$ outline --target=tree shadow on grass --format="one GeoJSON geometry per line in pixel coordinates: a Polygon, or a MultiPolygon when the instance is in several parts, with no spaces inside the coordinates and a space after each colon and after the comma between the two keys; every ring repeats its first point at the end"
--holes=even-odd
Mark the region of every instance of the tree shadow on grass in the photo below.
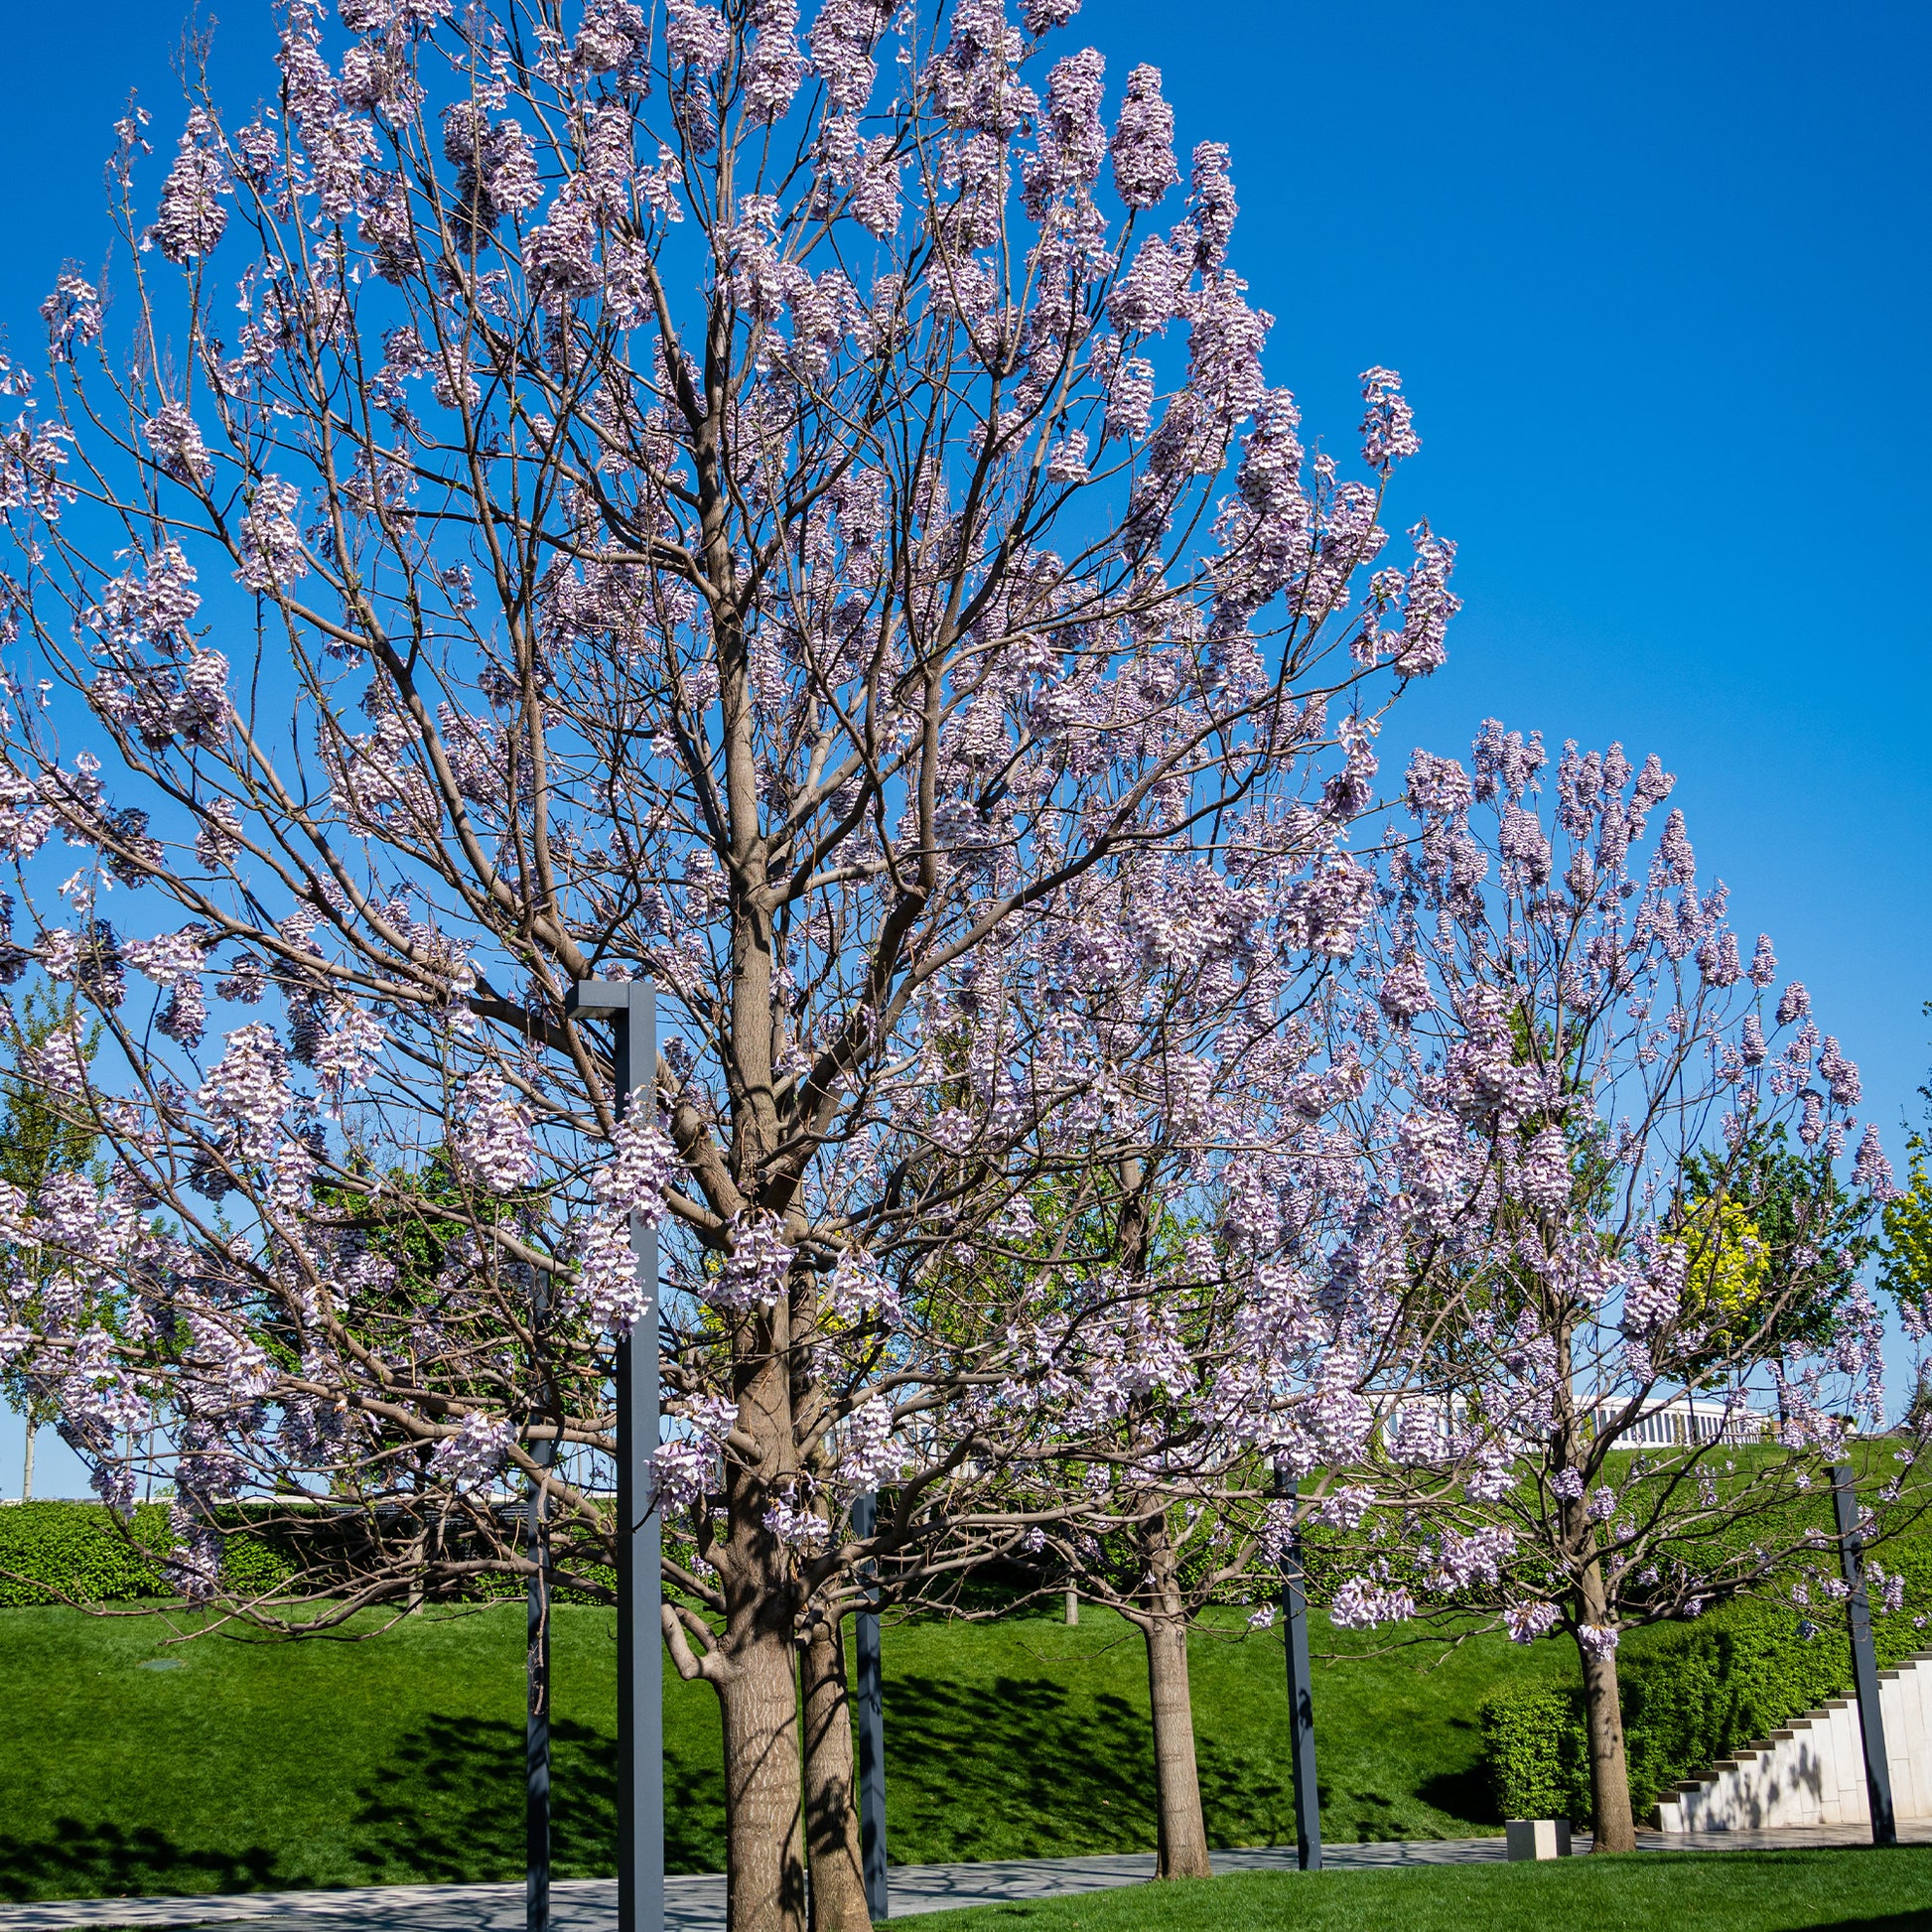
{"type": "MultiPolygon", "coordinates": [[[[404,1734],[375,1774],[355,1791],[352,1856],[373,1882],[470,1882],[518,1879],[525,1868],[525,1737],[520,1724],[472,1716],[430,1715],[404,1734]]],[[[557,1877],[608,1876],[616,1871],[617,1754],[613,1736],[591,1726],[558,1719],[552,1725],[552,1870],[557,1877]]],[[[665,1863],[671,1871],[717,1871],[724,1863],[722,1791],[715,1769],[667,1760],[665,1766],[665,1863]]]]}
{"type": "Polygon", "coordinates": [[[116,1824],[62,1818],[55,1820],[51,1836],[31,1840],[0,1834],[0,1894],[13,1901],[73,1896],[232,1892],[301,1884],[301,1876],[282,1867],[276,1852],[257,1847],[239,1853],[190,1849],[151,1827],[124,1828],[116,1824]]]}
{"type": "MultiPolygon", "coordinates": [[[[1197,1755],[1203,1810],[1210,1846],[1243,1846],[1294,1843],[1295,1833],[1291,1763],[1286,1724],[1282,1725],[1279,1741],[1272,1733],[1233,1739],[1197,1734],[1197,1755]]],[[[1327,1806],[1334,1796],[1325,1781],[1317,1780],[1320,1805],[1327,1806]]]]}
{"type": "Polygon", "coordinates": [[[1458,1771],[1436,1774],[1423,1781],[1418,1789],[1418,1796],[1426,1803],[1453,1819],[1479,1825],[1499,1826],[1502,1822],[1490,1777],[1484,1767],[1477,1763],[1458,1771]]]}
{"type": "Polygon", "coordinates": [[[893,1857],[910,1863],[1072,1854],[1089,1850],[1151,1849],[1156,1837],[1151,1746],[1147,1716],[1119,1697],[1105,1694],[1075,1702],[1066,1688],[1049,1680],[1001,1678],[977,1687],[909,1674],[891,1678],[885,1690],[893,1857]]]}

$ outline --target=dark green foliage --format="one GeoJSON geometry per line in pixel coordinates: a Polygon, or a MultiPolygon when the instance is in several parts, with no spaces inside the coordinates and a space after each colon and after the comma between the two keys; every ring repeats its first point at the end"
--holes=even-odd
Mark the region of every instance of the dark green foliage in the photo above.
{"type": "Polygon", "coordinates": [[[1880,1239],[1871,1227],[1874,1205],[1871,1195],[1846,1187],[1827,1153],[1793,1153],[1784,1122],[1758,1129],[1725,1162],[1697,1154],[1685,1164],[1684,1193],[1687,1199],[1725,1199],[1741,1207],[1766,1250],[1765,1303],[1784,1307],[1761,1340],[1765,1357],[1820,1347],[1836,1332],[1847,1301],[1880,1239]]]}
{"type": "MultiPolygon", "coordinates": [[[[12,1063],[0,1073],[0,1177],[33,1198],[53,1176],[88,1171],[94,1162],[99,1139],[88,1122],[66,1115],[39,1081],[23,1077],[22,1068],[60,1029],[73,1024],[73,999],[51,997],[40,988],[31,988],[16,1015],[9,1039],[12,1063]]],[[[23,1419],[30,1439],[57,1420],[60,1412],[55,1386],[13,1360],[0,1369],[0,1393],[23,1419]]],[[[83,1032],[79,1044],[83,1057],[91,1061],[101,1031],[97,1024],[83,1032]]],[[[38,1279],[31,1252],[9,1256],[9,1266],[23,1266],[30,1277],[38,1279]]],[[[111,1324],[112,1310],[102,1307],[93,1311],[111,1324]]]]}
{"type": "Polygon", "coordinates": [[[129,1537],[118,1534],[101,1505],[65,1501],[36,1501],[0,1507],[0,1605],[8,1608],[69,1600],[88,1603],[111,1603],[162,1597],[172,1593],[151,1552],[169,1545],[166,1504],[137,1505],[129,1537]]]}
{"type": "MultiPolygon", "coordinates": [[[[100,1604],[167,1598],[174,1593],[163,1563],[174,1542],[164,1501],[138,1505],[126,1530],[118,1528],[103,1505],[78,1500],[0,1505],[0,1609],[69,1602],[100,1604]]],[[[296,1572],[303,1558],[312,1563],[326,1556],[329,1540],[354,1537],[364,1523],[358,1512],[346,1511],[336,1517],[315,1509],[292,1516],[278,1511],[273,1527],[260,1527],[259,1513],[240,1505],[222,1515],[224,1580],[238,1593],[263,1594],[296,1572]]],[[[483,1602],[521,1596],[526,1585],[518,1576],[486,1574],[469,1580],[460,1601],[483,1602]]],[[[558,1601],[609,1601],[609,1596],[563,1587],[554,1593],[558,1601]]],[[[614,1590],[614,1573],[591,1566],[584,1574],[614,1590]]]]}
{"type": "MultiPolygon", "coordinates": [[[[0,1607],[12,1608],[68,1601],[83,1604],[106,1604],[169,1598],[174,1594],[163,1561],[173,1545],[166,1502],[137,1504],[130,1524],[119,1528],[103,1505],[76,1501],[37,1501],[0,1507],[0,1607]]],[[[294,1568],[287,1550],[247,1528],[245,1512],[236,1510],[224,1528],[223,1571],[238,1590],[266,1590],[294,1568]]]]}

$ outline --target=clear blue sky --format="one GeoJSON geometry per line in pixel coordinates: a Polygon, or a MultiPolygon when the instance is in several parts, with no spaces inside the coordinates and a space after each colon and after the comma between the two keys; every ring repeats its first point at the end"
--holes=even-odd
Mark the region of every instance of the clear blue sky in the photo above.
{"type": "MultiPolygon", "coordinates": [[[[1674,772],[1701,861],[1730,882],[1737,924],[1766,930],[1864,1072],[1867,1103],[1898,1155],[1931,1050],[1932,913],[1924,840],[1932,789],[1926,571],[1932,403],[1927,367],[1931,14],[1906,5],[1634,4],[1612,9],[1492,4],[1311,6],[1280,0],[1090,0],[1071,30],[1103,48],[1115,88],[1139,60],[1162,66],[1183,139],[1230,142],[1241,208],[1233,259],[1278,321],[1269,372],[1303,396],[1310,427],[1345,444],[1358,412],[1353,375],[1375,361],[1401,368],[1418,409],[1425,450],[1398,478],[1401,518],[1424,514],[1462,547],[1450,664],[1396,715],[1384,751],[1397,767],[1415,743],[1458,751],[1482,718],[1660,755],[1674,772]]],[[[11,180],[0,320],[22,350],[39,341],[34,311],[66,256],[99,257],[101,160],[129,85],[155,109],[158,146],[177,131],[169,65],[182,28],[176,0],[98,0],[85,9],[14,6],[0,75],[0,179],[11,180]]],[[[249,102],[271,82],[267,6],[228,0],[216,36],[216,81],[229,103],[249,102]]],[[[0,1493],[18,1492],[18,1429],[0,1426],[0,1493]]],[[[46,1445],[47,1478],[71,1482],[71,1459],[46,1445]]]]}

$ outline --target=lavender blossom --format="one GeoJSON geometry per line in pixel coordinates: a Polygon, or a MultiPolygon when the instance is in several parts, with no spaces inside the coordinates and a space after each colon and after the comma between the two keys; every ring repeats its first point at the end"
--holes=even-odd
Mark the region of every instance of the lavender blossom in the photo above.
{"type": "Polygon", "coordinates": [[[213,144],[217,132],[206,111],[198,107],[190,114],[176,158],[165,183],[158,217],[144,240],[177,265],[193,265],[211,253],[223,234],[228,216],[221,200],[232,192],[219,152],[213,144]]]}

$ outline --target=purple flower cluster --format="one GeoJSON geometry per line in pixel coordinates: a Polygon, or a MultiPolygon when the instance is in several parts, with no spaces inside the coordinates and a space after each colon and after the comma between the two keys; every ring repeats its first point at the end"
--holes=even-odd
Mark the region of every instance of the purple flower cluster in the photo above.
{"type": "Polygon", "coordinates": [[[1173,111],[1161,94],[1161,70],[1145,64],[1130,72],[1115,129],[1109,145],[1116,192],[1127,208],[1139,211],[1155,208],[1171,189],[1181,180],[1173,152],[1173,111]]]}
{"type": "Polygon", "coordinates": [[[243,1160],[260,1161],[270,1156],[293,1096],[288,1084],[289,1062],[287,1051],[270,1028],[254,1023],[227,1034],[223,1051],[196,1096],[224,1142],[243,1160]]]}
{"type": "Polygon", "coordinates": [[[198,107],[190,114],[174,163],[165,182],[158,216],[144,240],[175,264],[190,265],[207,258],[220,241],[229,216],[222,198],[232,194],[227,172],[215,143],[216,131],[206,111],[198,107]]]}
{"type": "Polygon", "coordinates": [[[233,575],[252,593],[272,597],[280,594],[307,573],[309,567],[300,532],[292,516],[300,501],[298,488],[273,476],[264,476],[254,484],[240,527],[240,564],[233,575]]]}

